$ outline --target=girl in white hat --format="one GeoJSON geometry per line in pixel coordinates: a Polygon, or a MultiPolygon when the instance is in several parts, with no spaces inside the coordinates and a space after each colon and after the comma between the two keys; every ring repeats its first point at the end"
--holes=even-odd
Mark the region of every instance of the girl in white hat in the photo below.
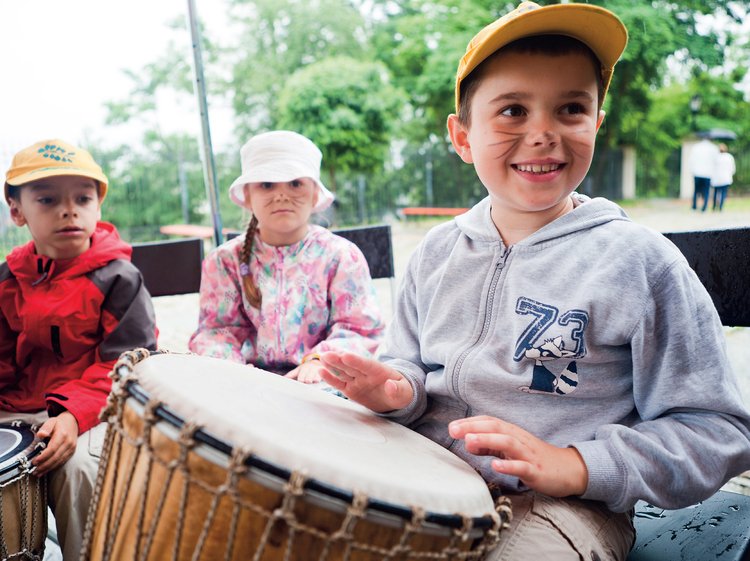
{"type": "Polygon", "coordinates": [[[329,207],[334,197],[320,180],[321,152],[309,139],[292,131],[272,131],[252,137],[241,149],[242,174],[229,188],[230,199],[253,214],[246,233],[214,249],[204,260],[200,293],[199,327],[189,341],[189,349],[199,354],[227,359],[280,373],[307,383],[319,382],[321,366],[317,353],[330,350],[346,350],[367,356],[374,353],[381,339],[384,327],[366,260],[356,245],[309,221],[311,215],[329,207]]]}

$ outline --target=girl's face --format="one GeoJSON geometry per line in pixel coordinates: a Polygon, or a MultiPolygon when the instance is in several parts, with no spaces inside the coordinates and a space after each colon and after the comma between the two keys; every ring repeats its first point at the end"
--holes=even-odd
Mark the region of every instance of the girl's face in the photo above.
{"type": "Polygon", "coordinates": [[[288,182],[269,182],[249,183],[244,186],[245,201],[257,219],[260,239],[264,242],[274,246],[290,245],[299,241],[306,235],[308,227],[308,220],[318,199],[318,189],[316,183],[310,178],[305,177],[292,180],[288,182]]]}

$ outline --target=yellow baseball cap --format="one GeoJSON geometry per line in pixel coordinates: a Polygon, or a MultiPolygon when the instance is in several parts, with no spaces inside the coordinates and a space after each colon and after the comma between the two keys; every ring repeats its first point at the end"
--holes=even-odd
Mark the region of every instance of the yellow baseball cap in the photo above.
{"type": "Polygon", "coordinates": [[[99,196],[102,201],[105,197],[108,187],[108,179],[89,152],[59,139],[51,139],[38,142],[20,151],[14,156],[6,175],[4,190],[6,201],[8,201],[8,189],[10,185],[17,186],[48,177],[64,175],[72,175],[92,178],[100,184],[99,196]]]}
{"type": "Polygon", "coordinates": [[[615,14],[603,8],[588,4],[572,3],[541,6],[533,2],[522,2],[514,10],[498,19],[484,28],[472,38],[458,67],[455,89],[456,113],[459,109],[461,83],[477,66],[498,49],[520,38],[537,35],[565,35],[576,39],[588,46],[601,62],[601,69],[605,96],[610,83],[614,67],[625,48],[628,39],[626,27],[615,14]]]}

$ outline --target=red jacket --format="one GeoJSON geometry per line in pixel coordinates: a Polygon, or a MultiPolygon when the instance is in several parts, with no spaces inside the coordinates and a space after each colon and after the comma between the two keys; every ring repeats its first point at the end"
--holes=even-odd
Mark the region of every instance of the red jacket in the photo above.
{"type": "Polygon", "coordinates": [[[14,249],[0,267],[0,410],[15,412],[31,412],[47,409],[52,417],[65,410],[74,414],[81,434],[98,423],[98,417],[111,388],[110,372],[116,360],[123,351],[139,347],[156,348],[155,318],[151,300],[139,271],[130,263],[131,247],[121,240],[114,225],[99,221],[89,249],[76,258],[56,261],[36,254],[33,242],[14,249]]]}

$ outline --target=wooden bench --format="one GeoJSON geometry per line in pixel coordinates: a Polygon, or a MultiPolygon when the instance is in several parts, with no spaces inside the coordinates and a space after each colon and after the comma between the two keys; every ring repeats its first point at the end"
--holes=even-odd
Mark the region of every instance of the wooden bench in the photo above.
{"type": "Polygon", "coordinates": [[[436,207],[406,207],[401,209],[402,214],[405,216],[456,216],[464,213],[470,209],[466,208],[436,207]]]}
{"type": "MultiPolygon", "coordinates": [[[[704,561],[709,560],[732,561],[750,561],[750,496],[727,491],[720,491],[708,499],[696,505],[678,510],[659,509],[640,500],[635,509],[636,543],[627,561],[704,561]]],[[[750,228],[669,233],[665,234],[683,253],[711,296],[724,326],[750,326],[750,228]]]]}

